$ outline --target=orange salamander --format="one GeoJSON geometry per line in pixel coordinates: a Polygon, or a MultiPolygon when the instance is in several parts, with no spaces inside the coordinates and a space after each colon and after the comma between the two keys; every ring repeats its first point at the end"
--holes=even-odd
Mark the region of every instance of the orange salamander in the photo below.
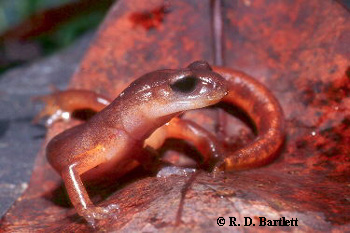
{"type": "Polygon", "coordinates": [[[188,140],[201,152],[205,164],[214,160],[219,161],[216,165],[216,170],[229,170],[250,168],[264,165],[274,158],[284,139],[284,119],[282,110],[277,100],[267,88],[246,74],[231,69],[220,67],[211,68],[206,61],[195,61],[186,68],[174,70],[169,69],[155,71],[144,75],[130,84],[112,103],[104,97],[88,91],[78,90],[68,90],[39,98],[48,104],[39,115],[40,118],[46,115],[55,115],[51,123],[58,119],[65,113],[71,113],[78,108],[89,108],[99,112],[84,123],[69,129],[55,136],[48,144],[46,150],[48,161],[63,178],[69,197],[77,212],[93,225],[95,220],[114,215],[118,205],[112,205],[105,207],[100,207],[93,205],[82,182],[81,175],[92,170],[94,176],[109,170],[124,167],[133,160],[149,165],[154,159],[147,149],[152,148],[156,149],[160,147],[166,138],[170,137],[188,140]],[[258,131],[258,137],[250,144],[239,150],[232,152],[223,151],[214,136],[195,123],[188,120],[181,119],[176,116],[185,111],[209,106],[221,101],[231,103],[243,109],[251,118],[254,122],[258,131]]]}

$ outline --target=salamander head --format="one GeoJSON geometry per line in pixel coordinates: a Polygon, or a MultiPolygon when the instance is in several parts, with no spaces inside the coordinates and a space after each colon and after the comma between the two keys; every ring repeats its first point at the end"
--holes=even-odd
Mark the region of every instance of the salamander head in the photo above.
{"type": "Polygon", "coordinates": [[[175,70],[160,70],[149,73],[139,78],[129,85],[110,106],[109,109],[121,104],[123,110],[119,111],[124,127],[132,137],[139,139],[145,139],[157,128],[171,120],[171,118],[184,111],[205,107],[219,102],[227,93],[227,84],[225,79],[218,74],[212,71],[211,67],[206,62],[198,61],[189,65],[187,68],[175,70]]]}
{"type": "Polygon", "coordinates": [[[190,64],[187,68],[175,70],[168,69],[152,72],[145,75],[133,82],[120,96],[126,95],[128,100],[133,99],[137,102],[133,103],[143,115],[148,118],[157,118],[180,113],[187,110],[200,108],[215,104],[221,100],[227,93],[226,81],[217,73],[213,72],[208,63],[203,61],[197,61],[190,64]]]}

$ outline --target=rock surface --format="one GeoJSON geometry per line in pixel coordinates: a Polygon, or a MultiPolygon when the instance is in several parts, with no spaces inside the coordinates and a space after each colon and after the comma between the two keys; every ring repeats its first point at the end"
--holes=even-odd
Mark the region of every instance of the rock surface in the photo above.
{"type": "Polygon", "coordinates": [[[31,97],[50,93],[50,85],[54,85],[60,89],[65,89],[71,76],[76,69],[93,35],[89,33],[69,47],[54,55],[20,67],[15,68],[5,73],[0,76],[0,152],[0,215],[1,217],[13,203],[23,192],[26,188],[30,179],[35,158],[46,134],[46,128],[42,125],[33,125],[31,122],[33,118],[38,112],[41,106],[31,101],[31,97]]]}

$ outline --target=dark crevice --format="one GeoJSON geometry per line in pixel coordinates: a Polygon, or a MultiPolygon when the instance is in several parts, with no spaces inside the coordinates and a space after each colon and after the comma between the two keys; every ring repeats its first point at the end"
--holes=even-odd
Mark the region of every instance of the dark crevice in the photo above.
{"type": "Polygon", "coordinates": [[[5,134],[9,128],[10,124],[10,120],[4,119],[6,120],[0,120],[0,138],[2,138],[5,134]]]}

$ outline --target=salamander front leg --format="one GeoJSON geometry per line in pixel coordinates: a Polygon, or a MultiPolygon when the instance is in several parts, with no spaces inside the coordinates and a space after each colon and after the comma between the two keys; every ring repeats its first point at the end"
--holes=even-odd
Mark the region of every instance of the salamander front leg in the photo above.
{"type": "Polygon", "coordinates": [[[118,205],[112,204],[106,207],[98,207],[94,206],[90,199],[86,190],[81,180],[80,175],[77,168],[77,164],[72,164],[66,169],[62,173],[62,177],[64,181],[68,194],[73,205],[77,211],[79,215],[84,217],[89,224],[93,227],[95,227],[95,219],[101,219],[109,217],[115,214],[116,211],[118,211],[118,205]]]}

